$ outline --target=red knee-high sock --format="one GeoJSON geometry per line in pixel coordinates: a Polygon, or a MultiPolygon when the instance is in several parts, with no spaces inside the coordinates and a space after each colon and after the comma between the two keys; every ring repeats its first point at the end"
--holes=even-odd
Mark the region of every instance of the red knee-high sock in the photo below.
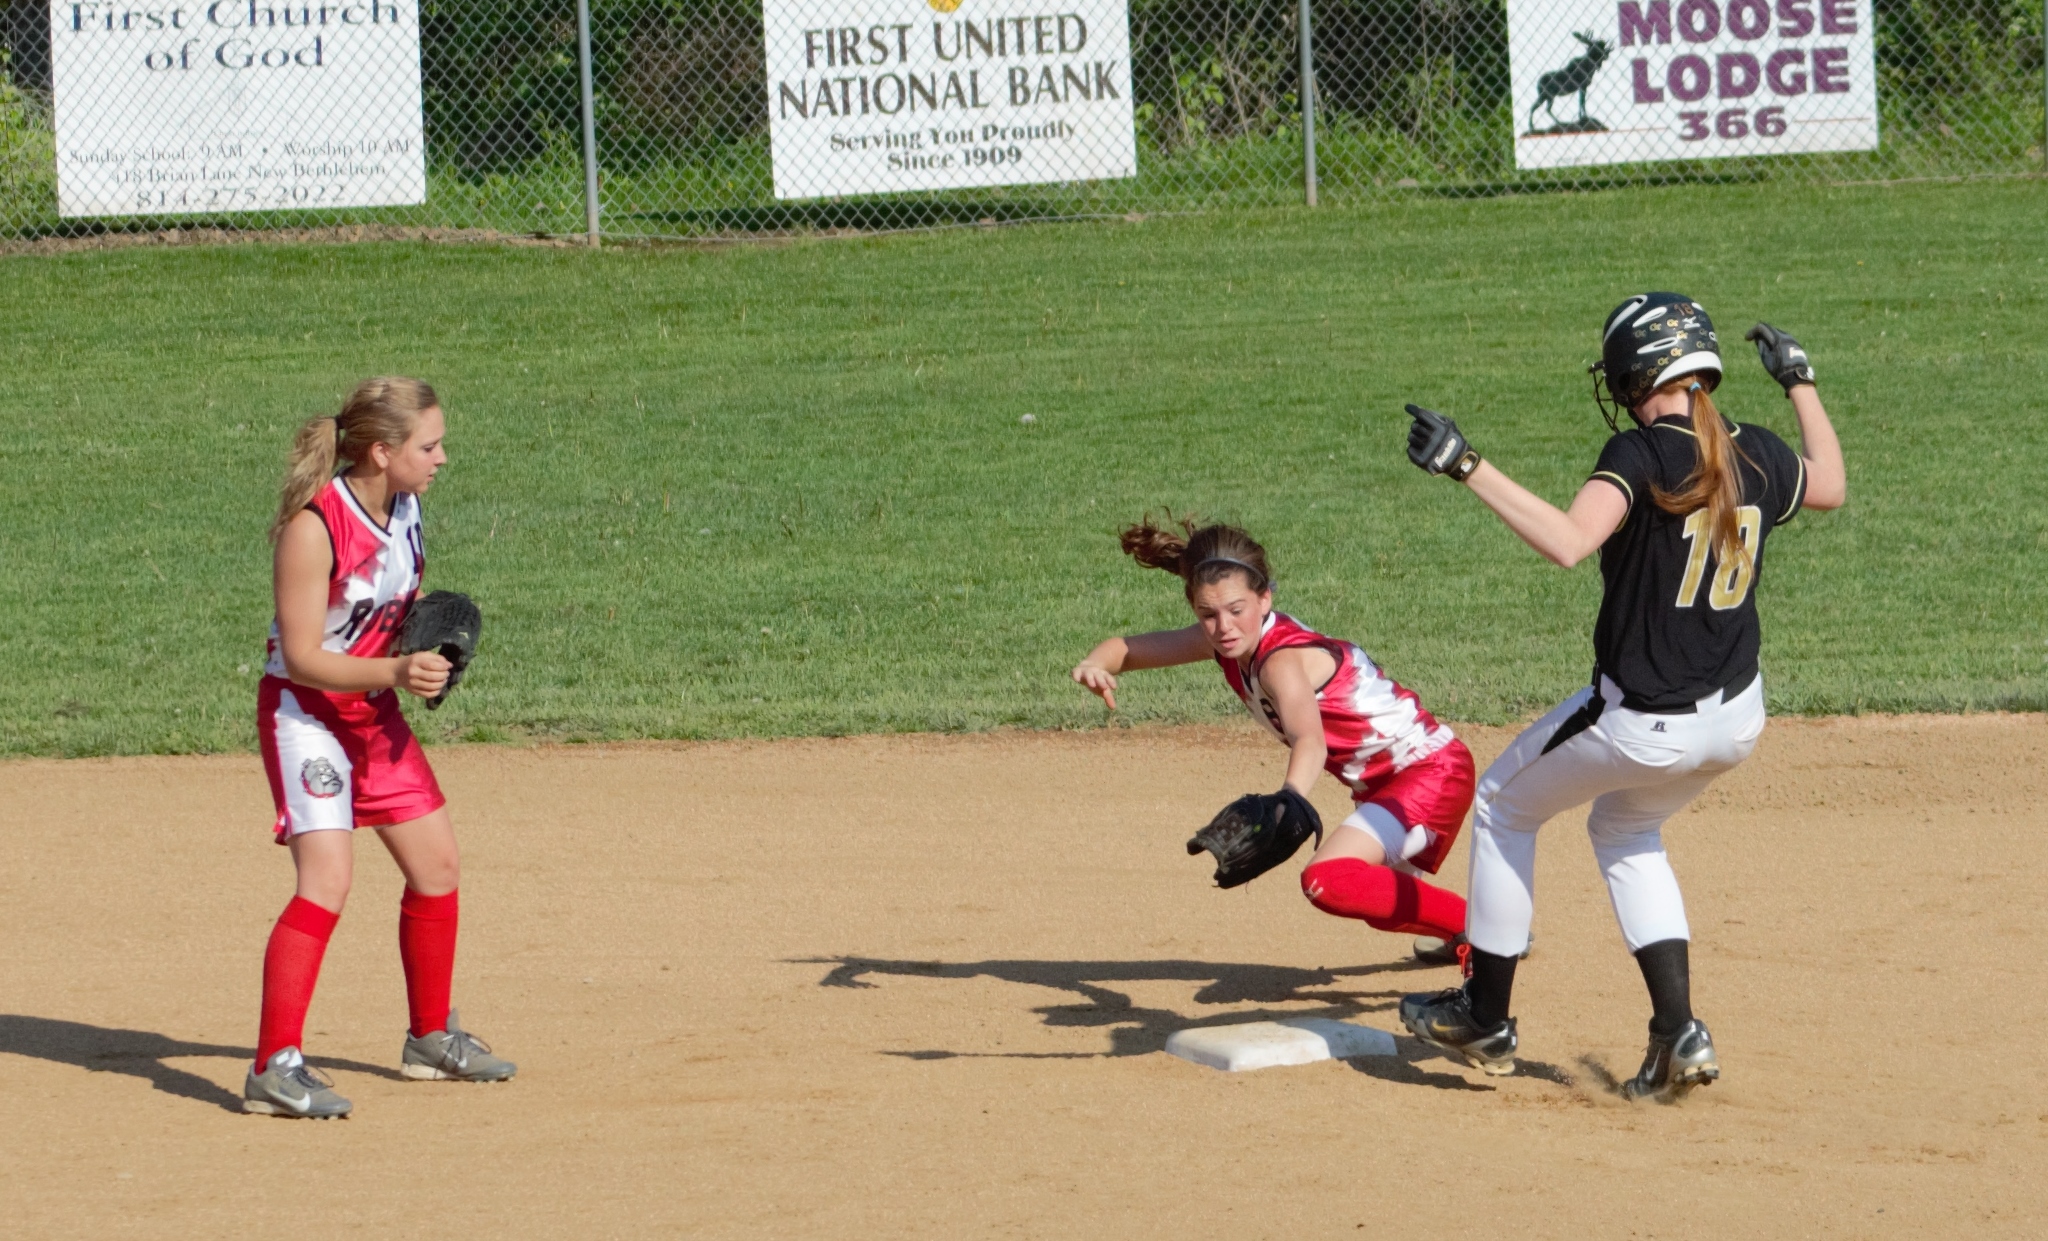
{"type": "Polygon", "coordinates": [[[288,904],[274,926],[265,952],[262,1002],[256,1063],[259,1072],[266,1067],[271,1056],[285,1047],[301,1047],[305,1018],[315,989],[325,951],[339,915],[296,895],[288,904]]]}
{"type": "Polygon", "coordinates": [[[452,977],[458,926],[458,893],[453,891],[441,896],[424,896],[408,888],[402,897],[399,930],[400,953],[407,985],[411,1035],[415,1037],[445,1029],[449,1015],[452,977]]]}
{"type": "Polygon", "coordinates": [[[1450,938],[1465,931],[1466,903],[1462,897],[1385,866],[1371,864],[1355,858],[1336,858],[1309,865],[1300,876],[1304,893],[1317,908],[1334,915],[1362,920],[1379,930],[1450,938]]]}

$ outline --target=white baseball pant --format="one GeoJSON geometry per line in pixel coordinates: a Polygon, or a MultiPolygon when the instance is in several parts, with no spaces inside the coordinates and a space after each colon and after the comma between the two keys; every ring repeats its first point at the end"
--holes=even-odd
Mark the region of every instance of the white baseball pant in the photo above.
{"type": "Polygon", "coordinates": [[[1598,719],[1545,753],[1545,747],[1592,698],[1593,686],[1580,691],[1522,733],[1482,775],[1476,789],[1467,932],[1475,949],[1512,958],[1527,950],[1532,919],[1536,833],[1552,816],[1592,800],[1587,827],[1621,930],[1631,953],[1660,940],[1690,939],[1683,898],[1660,837],[1663,822],[1752,752],[1767,722],[1760,675],[1731,700],[1716,692],[1684,714],[1656,714],[1623,708],[1620,688],[1603,676],[1599,688],[1603,702],[1598,719]]]}

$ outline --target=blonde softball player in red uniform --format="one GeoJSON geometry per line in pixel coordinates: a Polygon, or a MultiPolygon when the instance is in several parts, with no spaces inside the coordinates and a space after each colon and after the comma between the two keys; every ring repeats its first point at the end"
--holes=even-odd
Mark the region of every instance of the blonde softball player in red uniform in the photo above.
{"type": "Polygon", "coordinates": [[[439,653],[388,654],[421,585],[424,561],[419,500],[445,462],[443,414],[431,387],[415,379],[381,378],[359,384],[336,416],[310,420],[295,439],[272,533],[276,608],[257,708],[261,751],[277,811],[275,838],[290,847],[297,873],[297,892],[275,924],[265,954],[261,1021],[255,1062],[245,1082],[244,1109],[261,1114],[322,1118],[348,1115],[352,1105],[306,1064],[301,1053],[303,1026],[325,950],[352,884],[352,828],[374,827],[406,878],[398,932],[411,1021],[400,1064],[406,1078],[499,1082],[516,1070],[460,1027],[449,1001],[457,927],[459,859],[444,796],[393,690],[430,698],[445,686],[451,665],[439,653]]]}
{"type": "Polygon", "coordinates": [[[1114,708],[1118,676],[1124,672],[1214,660],[1245,706],[1290,749],[1285,785],[1305,796],[1325,769],[1350,789],[1357,809],[1324,840],[1300,878],[1304,893],[1318,909],[1384,930],[1462,943],[1466,901],[1419,878],[1437,872],[1463,824],[1474,794],[1474,763],[1465,746],[1354,644],[1317,633],[1273,608],[1273,579],[1263,547],[1238,527],[1182,522],[1178,533],[1146,520],[1121,532],[1122,547],[1139,564],[1177,574],[1197,620],[1186,628],[1107,639],[1072,670],[1071,677],[1114,708]]]}

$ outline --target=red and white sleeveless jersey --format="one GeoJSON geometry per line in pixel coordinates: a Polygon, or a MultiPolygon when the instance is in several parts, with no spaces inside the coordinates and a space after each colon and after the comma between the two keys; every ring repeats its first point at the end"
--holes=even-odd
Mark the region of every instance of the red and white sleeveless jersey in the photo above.
{"type": "MultiPolygon", "coordinates": [[[[408,613],[422,582],[424,561],[419,502],[414,494],[403,492],[393,495],[389,524],[380,527],[338,476],[308,505],[324,522],[334,555],[322,649],[367,659],[385,656],[408,613]]],[[[267,645],[266,675],[287,676],[279,646],[278,628],[274,618],[267,645]]]]}
{"type": "Polygon", "coordinates": [[[1273,652],[1291,647],[1318,646],[1337,661],[1337,671],[1317,694],[1328,754],[1325,769],[1363,798],[1392,775],[1433,754],[1454,740],[1454,733],[1424,710],[1417,696],[1385,675],[1367,654],[1355,644],[1315,632],[1285,614],[1270,613],[1247,674],[1234,659],[1216,658],[1228,682],[1254,716],[1284,740],[1278,710],[1259,681],[1260,670],[1273,652]]]}

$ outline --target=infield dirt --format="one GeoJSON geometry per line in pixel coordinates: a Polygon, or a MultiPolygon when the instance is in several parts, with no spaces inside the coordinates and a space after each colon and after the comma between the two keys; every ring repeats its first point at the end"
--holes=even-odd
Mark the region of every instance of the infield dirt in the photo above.
{"type": "MultiPolygon", "coordinates": [[[[0,764],[0,1232],[12,1237],[429,1235],[447,1237],[2039,1236],[2048,1207],[2048,1070],[2039,1051],[2048,985],[2048,718],[1982,716],[1773,721],[1758,754],[1666,829],[1693,919],[1696,1002],[1721,1047],[1724,1080],[1677,1107],[1627,1105],[1611,1089],[1640,1059],[1646,1006],[1575,814],[1552,823],[1541,848],[1536,950],[1517,981],[1525,1064],[1517,1077],[1489,1080],[1400,1038],[1401,1056],[1226,1076],[1163,1055],[1166,1034],[1185,1025],[1313,1013],[1394,1029],[1399,994],[1453,984],[1456,971],[1406,965],[1407,942],[1315,913],[1286,871],[1225,894],[1181,842],[1228,797],[1277,783],[1284,753],[1250,727],[434,752],[467,851],[457,995],[465,1020],[522,1067],[508,1086],[404,1083],[395,1072],[406,1012],[395,948],[396,872],[369,838],[309,1022],[308,1050],[357,1106],[345,1122],[282,1122],[235,1111],[254,1032],[262,943],[291,886],[254,756],[0,764]]],[[[1467,729],[1482,763],[1509,734],[1467,729]]],[[[1335,816],[1341,792],[1325,780],[1316,800],[1335,816]]],[[[1444,868],[1462,889],[1466,843],[1444,868]]]]}

